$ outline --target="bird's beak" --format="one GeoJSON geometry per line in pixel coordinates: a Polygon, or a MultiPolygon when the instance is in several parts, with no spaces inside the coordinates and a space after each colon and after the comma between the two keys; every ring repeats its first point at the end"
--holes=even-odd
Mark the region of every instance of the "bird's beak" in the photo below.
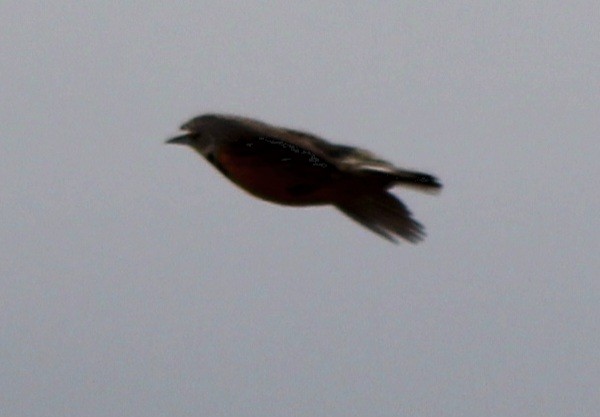
{"type": "Polygon", "coordinates": [[[169,139],[164,143],[168,144],[175,144],[186,145],[190,145],[190,136],[192,136],[188,133],[183,135],[174,137],[169,139]]]}

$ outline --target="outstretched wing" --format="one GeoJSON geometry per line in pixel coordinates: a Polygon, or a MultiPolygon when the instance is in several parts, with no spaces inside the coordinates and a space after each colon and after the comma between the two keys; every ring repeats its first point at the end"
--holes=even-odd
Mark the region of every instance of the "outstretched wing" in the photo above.
{"type": "Polygon", "coordinates": [[[396,197],[388,192],[382,191],[369,194],[362,194],[351,200],[336,204],[336,207],[345,214],[368,229],[393,242],[397,243],[397,237],[400,237],[410,242],[415,243],[421,241],[425,235],[424,227],[417,221],[413,218],[411,213],[404,203],[396,197]]]}

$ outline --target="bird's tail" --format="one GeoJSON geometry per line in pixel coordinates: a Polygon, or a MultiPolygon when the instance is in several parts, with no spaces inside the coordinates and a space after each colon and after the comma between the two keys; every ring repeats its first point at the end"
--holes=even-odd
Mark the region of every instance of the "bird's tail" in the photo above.
{"type": "Polygon", "coordinates": [[[415,243],[423,239],[425,235],[424,228],[420,223],[413,219],[411,213],[405,205],[391,193],[384,191],[375,194],[368,194],[356,196],[350,200],[335,204],[338,209],[351,218],[377,234],[393,242],[397,242],[397,237],[400,237],[410,242],[415,243]]]}
{"type": "Polygon", "coordinates": [[[397,184],[414,188],[419,191],[430,193],[438,193],[443,186],[435,176],[425,173],[406,170],[398,169],[392,174],[393,178],[392,184],[397,184]]]}

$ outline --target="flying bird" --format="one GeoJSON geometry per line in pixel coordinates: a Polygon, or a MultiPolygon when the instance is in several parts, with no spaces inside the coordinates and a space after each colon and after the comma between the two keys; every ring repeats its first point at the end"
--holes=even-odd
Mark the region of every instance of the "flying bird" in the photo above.
{"type": "Polygon", "coordinates": [[[186,133],[167,140],[166,143],[188,145],[194,149],[231,181],[258,198],[279,204],[293,206],[332,205],[357,222],[381,236],[395,243],[399,237],[415,244],[425,236],[423,225],[415,220],[406,205],[388,190],[395,186],[406,186],[423,192],[438,192],[442,186],[438,179],[430,174],[398,168],[363,149],[331,143],[315,135],[297,130],[274,126],[254,119],[222,114],[209,114],[196,117],[183,124],[180,129],[186,133]]]}

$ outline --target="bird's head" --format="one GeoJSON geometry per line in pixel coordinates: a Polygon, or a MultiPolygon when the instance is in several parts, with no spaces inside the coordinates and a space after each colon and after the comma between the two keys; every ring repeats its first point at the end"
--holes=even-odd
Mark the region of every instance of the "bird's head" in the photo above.
{"type": "Polygon", "coordinates": [[[186,133],[168,139],[165,143],[172,144],[186,145],[191,147],[201,154],[205,156],[211,152],[214,148],[215,133],[214,128],[217,117],[210,115],[202,115],[192,119],[183,124],[180,129],[186,133]]]}

